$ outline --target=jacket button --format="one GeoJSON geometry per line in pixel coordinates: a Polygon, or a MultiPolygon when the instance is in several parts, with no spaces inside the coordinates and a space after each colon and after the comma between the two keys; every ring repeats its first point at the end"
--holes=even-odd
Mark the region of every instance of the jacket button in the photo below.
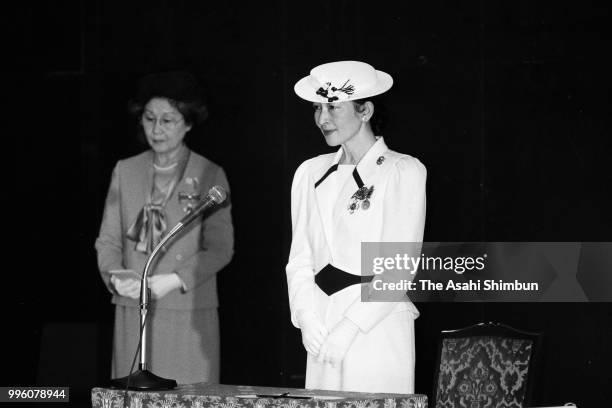
{"type": "Polygon", "coordinates": [[[183,258],[182,254],[177,254],[176,256],[176,260],[179,261],[181,261],[183,258]]]}
{"type": "Polygon", "coordinates": [[[384,162],[385,158],[384,156],[380,156],[380,158],[379,156],[376,162],[377,165],[381,165],[384,162]]]}

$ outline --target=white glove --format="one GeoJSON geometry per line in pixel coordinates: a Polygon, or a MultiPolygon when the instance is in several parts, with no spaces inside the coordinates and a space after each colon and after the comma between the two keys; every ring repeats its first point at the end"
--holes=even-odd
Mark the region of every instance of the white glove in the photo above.
{"type": "Polygon", "coordinates": [[[341,364],[346,354],[359,331],[358,326],[348,319],[345,318],[337,324],[326,338],[323,344],[321,345],[317,359],[318,363],[328,363],[335,368],[341,364]]]}
{"type": "Polygon", "coordinates": [[[155,275],[148,278],[148,286],[151,292],[153,298],[159,299],[165,296],[170,292],[181,287],[182,287],[182,281],[176,273],[171,273],[169,274],[155,275]]]}
{"type": "Polygon", "coordinates": [[[111,275],[110,281],[116,292],[121,296],[128,297],[134,299],[140,299],[140,293],[141,281],[131,278],[127,278],[123,279],[117,278],[115,275],[111,275]]]}
{"type": "Polygon", "coordinates": [[[307,352],[315,356],[319,354],[320,348],[328,334],[328,332],[326,328],[315,313],[301,310],[297,312],[296,320],[301,330],[303,344],[307,352]]]}

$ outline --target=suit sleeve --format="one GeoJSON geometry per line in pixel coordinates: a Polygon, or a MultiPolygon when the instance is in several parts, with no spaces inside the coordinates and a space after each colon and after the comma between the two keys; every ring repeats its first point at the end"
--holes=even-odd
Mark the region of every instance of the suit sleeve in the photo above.
{"type": "Polygon", "coordinates": [[[121,212],[120,169],[120,162],[118,162],[113,171],[110,186],[107,194],[102,221],[98,238],[96,239],[95,246],[97,254],[98,267],[102,278],[109,291],[113,293],[110,283],[110,277],[109,270],[118,269],[123,269],[123,246],[121,212]]]}
{"type": "Polygon", "coordinates": [[[231,216],[231,199],[229,185],[223,169],[219,167],[214,180],[214,185],[221,185],[228,193],[228,199],[225,204],[221,206],[203,221],[201,249],[193,255],[182,262],[175,271],[183,281],[183,291],[189,291],[201,284],[216,274],[231,261],[233,255],[234,241],[233,226],[231,216]]]}
{"type": "MultiPolygon", "coordinates": [[[[409,157],[403,157],[395,163],[396,168],[392,172],[385,191],[383,215],[383,225],[380,242],[405,242],[411,256],[419,257],[423,238],[425,218],[426,196],[425,188],[426,182],[426,169],[417,159],[409,157]]],[[[347,309],[345,316],[358,326],[362,332],[368,332],[387,316],[396,306],[398,301],[407,301],[405,291],[374,290],[375,281],[379,280],[378,287],[382,287],[382,283],[394,283],[413,279],[414,275],[404,269],[399,270],[387,270],[378,276],[370,283],[368,290],[370,294],[368,302],[363,302],[360,297],[347,309]]]]}
{"type": "Polygon", "coordinates": [[[307,168],[309,162],[304,162],[296,171],[292,184],[291,197],[292,239],[288,263],[286,267],[286,272],[292,324],[298,328],[297,313],[301,311],[314,313],[314,293],[315,288],[314,273],[314,261],[310,236],[309,237],[310,212],[314,209],[310,189],[315,188],[310,185],[307,168]]]}

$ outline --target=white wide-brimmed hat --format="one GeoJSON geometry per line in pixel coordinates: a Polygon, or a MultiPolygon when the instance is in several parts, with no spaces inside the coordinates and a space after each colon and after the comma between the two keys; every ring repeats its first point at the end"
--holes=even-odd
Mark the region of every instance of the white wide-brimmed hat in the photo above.
{"type": "Polygon", "coordinates": [[[357,61],[339,61],[320,65],[312,69],[309,76],[304,77],[295,84],[294,89],[296,93],[300,98],[313,102],[325,103],[340,102],[361,99],[381,94],[391,88],[393,80],[390,75],[382,71],[376,70],[369,64],[357,61]]]}

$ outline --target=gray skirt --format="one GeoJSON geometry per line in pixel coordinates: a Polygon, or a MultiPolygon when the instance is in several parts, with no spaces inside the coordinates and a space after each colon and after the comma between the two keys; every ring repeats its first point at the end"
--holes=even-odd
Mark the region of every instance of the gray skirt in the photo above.
{"type": "MultiPolygon", "coordinates": [[[[147,347],[148,369],[158,376],[175,380],[180,384],[189,384],[201,382],[209,382],[218,383],[220,370],[219,357],[220,353],[218,312],[216,308],[189,310],[150,309],[148,320],[148,336],[147,347]]],[[[116,305],[112,365],[112,379],[128,375],[138,346],[140,317],[138,308],[120,305],[116,305]]],[[[137,356],[134,371],[137,370],[140,356],[137,356]]]]}

